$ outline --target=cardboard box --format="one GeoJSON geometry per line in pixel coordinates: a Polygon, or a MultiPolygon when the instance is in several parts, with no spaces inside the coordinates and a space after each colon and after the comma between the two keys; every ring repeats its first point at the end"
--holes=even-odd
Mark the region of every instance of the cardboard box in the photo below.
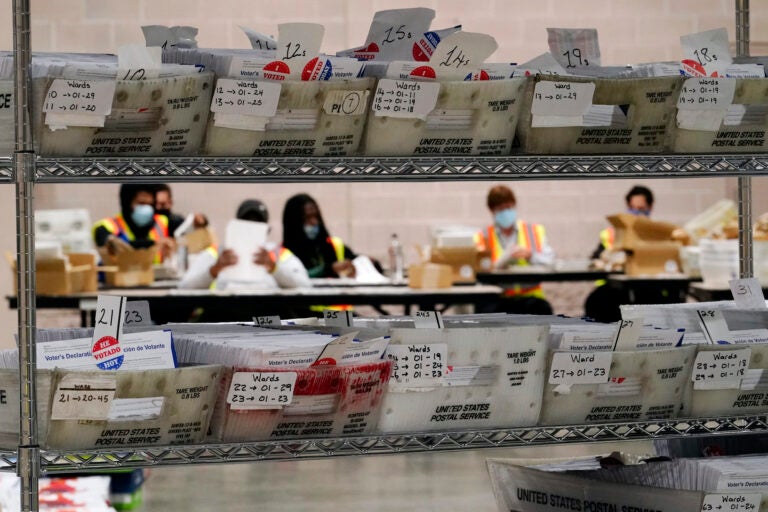
{"type": "Polygon", "coordinates": [[[684,153],[714,152],[721,153],[764,152],[768,144],[766,133],[768,129],[768,117],[765,112],[768,107],[768,81],[764,78],[719,78],[714,81],[735,81],[735,90],[729,112],[729,124],[720,123],[718,129],[712,129],[712,126],[702,126],[701,129],[683,128],[678,124],[674,131],[672,151],[684,153]],[[746,116],[734,111],[739,105],[746,110],[746,116]]]}
{"type": "Polygon", "coordinates": [[[411,265],[408,269],[408,285],[412,288],[450,288],[453,282],[453,270],[449,265],[430,263],[424,263],[416,265],[411,265]]]}
{"type": "Polygon", "coordinates": [[[609,79],[538,75],[528,83],[525,107],[521,116],[518,132],[524,152],[536,154],[601,154],[624,153],[657,153],[665,151],[671,144],[671,133],[674,127],[674,115],[682,81],[681,77],[667,77],[632,79],[609,79]],[[618,106],[626,115],[626,124],[611,126],[569,126],[533,127],[531,110],[536,86],[539,82],[578,83],[593,83],[595,87],[591,104],[599,106],[618,106]]]}
{"type": "Polygon", "coordinates": [[[222,156],[248,156],[261,157],[284,156],[346,156],[356,154],[361,141],[374,80],[369,78],[341,81],[325,81],[287,82],[281,83],[281,92],[276,115],[268,120],[264,130],[236,129],[215,125],[215,115],[211,115],[207,129],[204,154],[222,156]],[[348,112],[334,108],[340,104],[353,109],[348,112]],[[299,127],[293,129],[294,118],[299,127]]]}
{"type": "Polygon", "coordinates": [[[106,282],[108,286],[115,287],[126,287],[149,286],[154,282],[154,272],[153,265],[156,253],[154,248],[147,249],[136,249],[132,251],[124,251],[110,257],[110,265],[102,268],[106,275],[106,282]]]}
{"type": "Polygon", "coordinates": [[[175,156],[199,154],[209,113],[213,88],[213,73],[207,71],[190,75],[130,81],[118,80],[113,100],[111,114],[107,116],[103,127],[71,127],[61,130],[52,130],[45,124],[45,115],[42,111],[43,101],[54,78],[35,79],[34,84],[34,125],[40,153],[45,155],[102,157],[117,156],[175,156]]]}
{"type": "Polygon", "coordinates": [[[524,98],[526,78],[516,78],[511,80],[446,82],[440,83],[440,91],[435,108],[424,120],[416,118],[403,118],[369,115],[364,150],[366,155],[377,156],[422,156],[456,154],[467,155],[506,155],[510,153],[524,98]],[[466,125],[451,125],[450,119],[466,118],[466,125]]]}
{"type": "Polygon", "coordinates": [[[615,229],[615,237],[614,250],[624,250],[627,254],[627,260],[625,266],[625,273],[629,275],[653,275],[666,272],[666,263],[671,260],[675,262],[680,269],[680,259],[679,255],[680,243],[671,240],[672,233],[678,228],[673,224],[651,220],[646,217],[624,213],[606,217],[615,229]]]}
{"type": "Polygon", "coordinates": [[[472,283],[476,281],[475,273],[480,267],[480,262],[483,254],[474,247],[433,247],[431,250],[431,263],[446,264],[452,268],[453,277],[452,278],[454,283],[472,283]]]}
{"type": "Polygon", "coordinates": [[[195,229],[184,236],[184,242],[186,245],[189,254],[195,254],[200,252],[215,244],[216,243],[216,239],[212,230],[207,227],[195,229]]]}
{"type": "Polygon", "coordinates": [[[49,418],[47,435],[41,441],[42,446],[53,449],[82,449],[172,445],[200,443],[205,439],[219,390],[222,369],[221,365],[199,365],[166,370],[124,371],[109,372],[103,371],[78,372],[59,370],[53,371],[51,408],[47,413],[49,418]],[[158,414],[153,417],[126,416],[112,419],[91,419],[89,414],[82,418],[58,419],[53,404],[67,394],[66,388],[78,380],[86,384],[92,379],[99,379],[104,377],[113,378],[115,389],[112,406],[119,399],[143,399],[159,405],[158,414]]]}
{"type": "MultiPolygon", "coordinates": [[[[88,449],[200,443],[205,439],[219,389],[222,367],[218,365],[201,365],[165,370],[129,371],[81,371],[59,370],[37,372],[37,412],[40,446],[52,449],[88,449]],[[159,405],[157,417],[142,418],[126,416],[112,419],[93,419],[92,411],[86,414],[84,405],[96,403],[102,404],[104,414],[120,399],[152,399],[159,405]],[[100,394],[100,390],[94,390],[93,397],[106,396],[105,400],[81,401],[86,392],[71,393],[72,384],[78,382],[87,387],[95,380],[99,382],[111,381],[114,393],[100,394]],[[62,409],[54,409],[54,402],[72,405],[69,411],[70,419],[59,419],[62,409]]],[[[0,446],[10,448],[18,445],[19,412],[19,391],[18,370],[0,370],[0,395],[4,394],[6,399],[0,402],[0,446]]]]}
{"type": "MultiPolygon", "coordinates": [[[[85,292],[96,292],[98,288],[97,275],[97,263],[95,254],[83,253],[70,253],[61,258],[47,259],[36,262],[36,295],[68,295],[85,292]]],[[[16,271],[16,261],[11,259],[11,265],[14,272],[16,271]]],[[[17,283],[14,277],[14,293],[17,293],[17,283]]]]}

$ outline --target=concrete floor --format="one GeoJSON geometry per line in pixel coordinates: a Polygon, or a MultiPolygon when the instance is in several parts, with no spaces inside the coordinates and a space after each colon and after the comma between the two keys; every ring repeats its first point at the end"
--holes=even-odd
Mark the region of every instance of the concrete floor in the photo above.
{"type": "Polygon", "coordinates": [[[208,511],[245,512],[305,512],[404,512],[408,511],[471,512],[492,512],[497,510],[485,464],[486,458],[521,458],[571,456],[595,453],[608,453],[615,450],[646,454],[652,451],[650,444],[642,442],[509,449],[490,449],[469,451],[347,457],[300,461],[268,462],[157,468],[151,470],[145,485],[144,512],[208,511]]]}

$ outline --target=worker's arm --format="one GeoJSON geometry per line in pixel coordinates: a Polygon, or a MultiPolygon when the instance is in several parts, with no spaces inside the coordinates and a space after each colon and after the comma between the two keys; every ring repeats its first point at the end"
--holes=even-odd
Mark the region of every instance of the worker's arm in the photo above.
{"type": "Polygon", "coordinates": [[[299,258],[292,254],[277,262],[272,274],[278,285],[283,288],[311,287],[311,282],[308,273],[299,258]]]}
{"type": "Polygon", "coordinates": [[[551,246],[549,245],[545,230],[543,226],[536,226],[539,231],[540,243],[540,250],[533,252],[530,258],[530,264],[535,265],[550,266],[554,264],[555,258],[555,253],[551,246]]]}

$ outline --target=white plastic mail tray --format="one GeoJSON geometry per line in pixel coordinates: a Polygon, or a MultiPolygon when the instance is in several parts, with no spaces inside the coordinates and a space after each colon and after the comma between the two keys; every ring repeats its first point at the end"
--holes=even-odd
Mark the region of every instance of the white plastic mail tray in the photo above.
{"type": "Polygon", "coordinates": [[[281,83],[280,96],[276,114],[270,118],[264,119],[265,125],[263,130],[230,128],[216,125],[215,115],[211,113],[203,152],[208,155],[269,157],[276,156],[347,156],[356,154],[362,138],[370,97],[374,82],[371,77],[341,81],[325,81],[287,82],[281,83]]]}
{"type": "Polygon", "coordinates": [[[584,78],[538,75],[528,83],[525,104],[518,129],[523,152],[535,154],[571,154],[656,153],[665,151],[670,146],[676,104],[683,79],[677,77],[622,79],[584,78]]]}
{"type": "Polygon", "coordinates": [[[704,360],[699,360],[700,368],[693,368],[693,375],[718,378],[726,373],[726,377],[717,382],[702,386],[697,386],[691,378],[687,383],[691,398],[690,414],[696,417],[760,414],[768,411],[768,344],[749,344],[747,345],[696,345],[699,352],[715,351],[725,353],[732,351],[738,354],[745,349],[749,349],[749,359],[748,366],[739,366],[743,359],[739,357],[704,360]],[[745,368],[744,375],[733,379],[729,378],[730,374],[742,368],[745,368]],[[717,364],[717,368],[703,368],[704,364],[710,365],[717,364]],[[696,389],[697,387],[708,387],[714,389],[696,389]]]}
{"type": "Polygon", "coordinates": [[[237,368],[228,372],[223,380],[212,425],[212,434],[217,441],[229,442],[368,434],[375,430],[392,365],[389,361],[343,366],[329,366],[266,368],[237,368]],[[259,400],[246,389],[241,401],[227,402],[232,392],[233,372],[269,376],[280,373],[296,373],[293,394],[285,405],[276,402],[271,408],[249,409],[243,406],[258,404],[259,400]]]}
{"type": "MultiPolygon", "coordinates": [[[[599,384],[572,384],[568,390],[566,385],[548,383],[554,352],[550,360],[544,394],[544,401],[540,425],[573,425],[578,424],[628,422],[677,417],[680,412],[695,353],[693,346],[679,348],[636,352],[613,352],[607,382],[599,384]]],[[[573,355],[584,354],[580,352],[566,352],[573,355]]]]}
{"type": "Polygon", "coordinates": [[[435,109],[424,118],[401,118],[369,114],[364,149],[366,155],[379,156],[489,155],[506,155],[510,153],[524,98],[526,78],[518,78],[509,80],[489,81],[471,81],[441,82],[435,109]]]}
{"type": "MultiPolygon", "coordinates": [[[[0,448],[7,449],[14,449],[18,446],[19,438],[19,415],[20,411],[19,374],[18,370],[6,369],[0,369],[0,448]]],[[[47,432],[49,404],[51,389],[52,372],[47,370],[38,370],[36,374],[37,390],[37,408],[38,428],[40,432],[47,432]]]]}
{"type": "Polygon", "coordinates": [[[53,79],[35,80],[34,122],[40,154],[54,156],[83,156],[101,158],[116,156],[175,156],[199,154],[203,139],[211,101],[213,81],[213,72],[203,72],[191,75],[135,81],[117,81],[111,112],[101,128],[71,126],[64,129],[53,130],[45,124],[45,115],[42,111],[43,99],[53,79]]]}
{"type": "MultiPolygon", "coordinates": [[[[447,430],[461,428],[486,428],[528,426],[537,424],[540,410],[547,350],[548,325],[516,327],[485,327],[432,329],[396,328],[391,330],[390,348],[394,345],[416,346],[440,344],[446,345],[447,367],[449,371],[443,380],[430,387],[417,387],[395,390],[391,380],[389,392],[385,395],[379,430],[385,433],[447,430]]],[[[419,361],[403,361],[407,366],[419,361]]]]}
{"type": "MultiPolygon", "coordinates": [[[[768,78],[725,78],[708,80],[701,78],[698,89],[701,95],[701,89],[721,92],[725,81],[733,81],[735,84],[731,103],[723,104],[724,115],[720,114],[713,124],[707,120],[709,110],[702,114],[705,119],[700,121],[694,118],[683,127],[679,123],[674,131],[672,147],[673,152],[687,153],[710,152],[720,153],[763,152],[767,146],[766,141],[766,133],[768,129],[768,78]]],[[[700,101],[702,105],[706,105],[708,100],[720,100],[714,91],[709,98],[699,96],[690,99],[700,101]]]]}
{"type": "Polygon", "coordinates": [[[201,442],[205,439],[213,412],[223,369],[220,365],[202,365],[163,370],[127,371],[76,371],[54,370],[52,378],[50,407],[45,415],[49,418],[47,436],[41,436],[41,446],[54,449],[110,449],[142,446],[192,444],[201,442]]]}

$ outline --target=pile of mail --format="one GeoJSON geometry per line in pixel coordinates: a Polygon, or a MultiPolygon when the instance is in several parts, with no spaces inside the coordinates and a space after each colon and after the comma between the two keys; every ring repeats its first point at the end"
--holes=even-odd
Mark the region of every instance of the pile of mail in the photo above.
{"type": "MultiPolygon", "coordinates": [[[[73,512],[116,512],[110,504],[110,476],[83,476],[63,478],[40,478],[38,485],[39,511],[44,512],[60,511],[73,512]]],[[[0,510],[7,511],[21,511],[21,479],[12,473],[0,473],[0,510]]]]}
{"type": "Polygon", "coordinates": [[[765,469],[768,462],[767,456],[745,456],[741,457],[717,457],[701,459],[649,460],[643,463],[622,465],[616,463],[602,468],[591,459],[568,461],[540,461],[488,460],[488,467],[499,511],[517,510],[521,512],[559,510],[639,511],[643,510],[689,512],[734,510],[758,512],[768,510],[768,482],[765,469]]]}

